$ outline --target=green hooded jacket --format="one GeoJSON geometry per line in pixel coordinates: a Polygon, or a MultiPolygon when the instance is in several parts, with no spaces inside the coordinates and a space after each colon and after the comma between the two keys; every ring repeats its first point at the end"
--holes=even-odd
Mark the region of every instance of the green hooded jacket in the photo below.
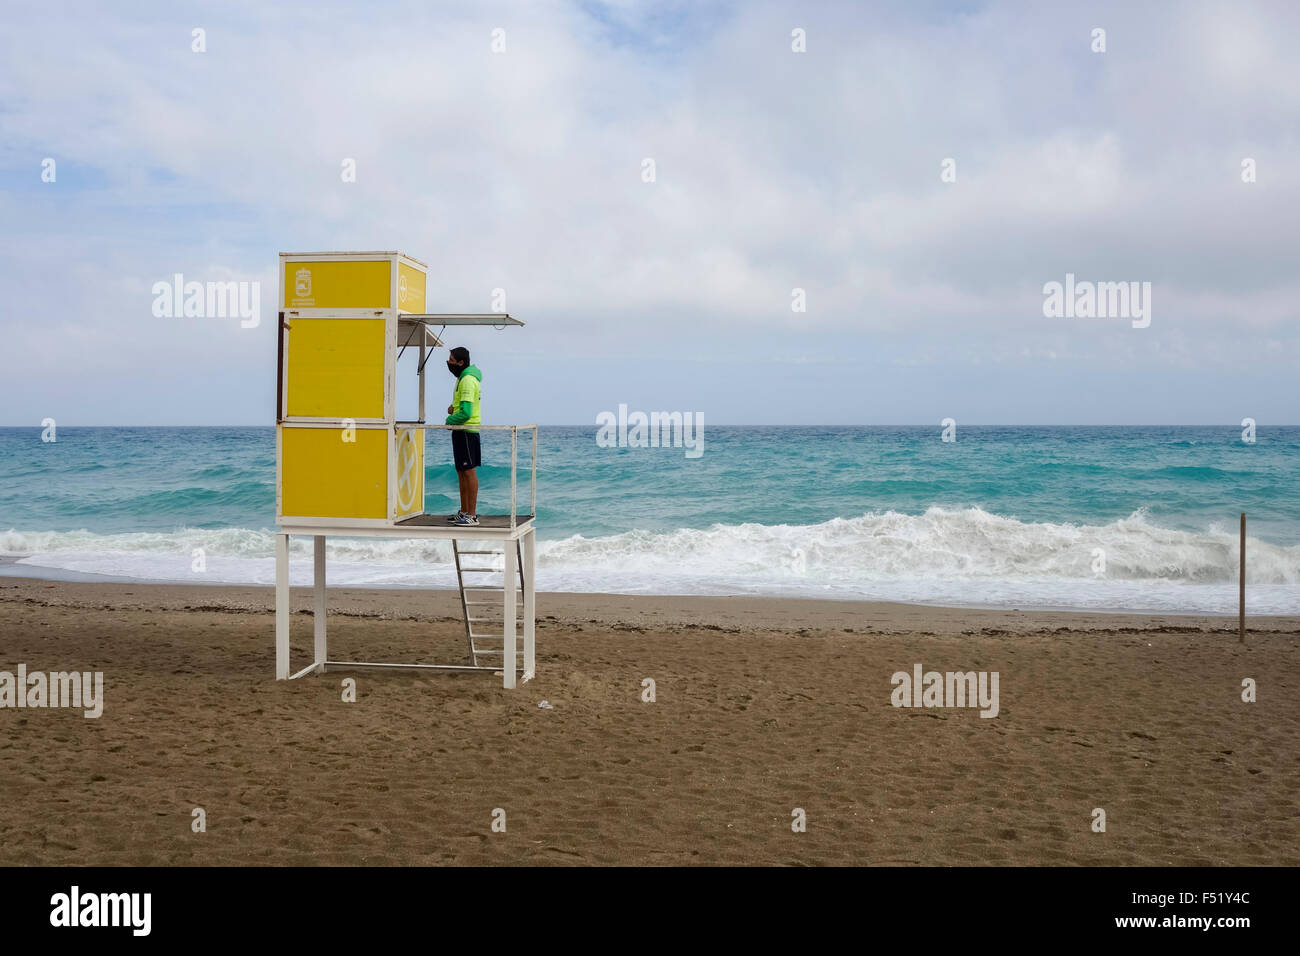
{"type": "Polygon", "coordinates": [[[478,367],[472,364],[463,369],[457,379],[453,395],[452,406],[457,410],[446,418],[445,424],[469,426],[467,430],[477,432],[477,426],[481,425],[480,409],[481,401],[481,385],[482,373],[478,367]]]}

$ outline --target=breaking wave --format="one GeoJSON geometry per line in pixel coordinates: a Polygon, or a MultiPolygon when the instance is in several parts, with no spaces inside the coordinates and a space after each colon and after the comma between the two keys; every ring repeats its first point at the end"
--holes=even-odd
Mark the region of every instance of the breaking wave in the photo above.
{"type": "MultiPolygon", "coordinates": [[[[643,531],[538,542],[538,590],[662,594],[756,594],[902,601],[963,606],[1045,607],[1226,613],[1236,610],[1238,562],[1236,529],[1174,530],[1152,524],[1143,511],[1104,525],[1021,521],[981,510],[930,508],[920,515],[886,511],[808,525],[717,524],[701,529],[643,531]]],[[[164,533],[0,532],[0,553],[23,556],[9,573],[35,573],[32,566],[65,572],[173,582],[269,585],[273,580],[273,530],[185,529],[164,533]]],[[[454,587],[449,541],[329,538],[331,586],[454,587]]],[[[1246,551],[1251,613],[1300,613],[1300,546],[1284,547],[1250,538],[1246,551]]],[[[295,538],[293,583],[309,583],[310,541],[295,538]]]]}

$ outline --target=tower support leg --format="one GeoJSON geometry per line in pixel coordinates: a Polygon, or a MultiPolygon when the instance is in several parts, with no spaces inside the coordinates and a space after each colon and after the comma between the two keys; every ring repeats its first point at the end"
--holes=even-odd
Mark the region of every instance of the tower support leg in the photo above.
{"type": "Polygon", "coordinates": [[[275,537],[276,585],[275,633],[276,645],[276,680],[286,680],[289,676],[289,623],[290,619],[289,596],[289,535],[278,532],[275,537]]]}
{"type": "Polygon", "coordinates": [[[314,601],[313,610],[314,632],[314,660],[317,665],[315,673],[324,673],[327,656],[326,618],[327,610],[326,573],[326,535],[314,535],[314,601]]]}
{"type": "Polygon", "coordinates": [[[522,538],[523,574],[523,603],[524,681],[531,679],[535,676],[535,532],[530,528],[522,538]]]}
{"type": "Polygon", "coordinates": [[[507,689],[513,689],[516,685],[517,669],[516,601],[517,579],[519,574],[517,553],[514,541],[507,540],[504,547],[503,630],[503,686],[507,689]]]}

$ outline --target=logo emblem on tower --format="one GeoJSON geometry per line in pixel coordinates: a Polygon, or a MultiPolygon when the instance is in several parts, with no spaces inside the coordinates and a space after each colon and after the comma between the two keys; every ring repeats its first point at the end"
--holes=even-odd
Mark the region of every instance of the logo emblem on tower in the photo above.
{"type": "Polygon", "coordinates": [[[416,510],[417,502],[422,492],[421,475],[420,468],[422,463],[415,437],[416,433],[414,429],[403,432],[398,438],[397,453],[397,497],[398,513],[404,515],[416,510]]]}
{"type": "Polygon", "coordinates": [[[311,296],[311,271],[307,268],[303,267],[297,271],[295,281],[295,296],[299,298],[305,298],[311,296]]]}

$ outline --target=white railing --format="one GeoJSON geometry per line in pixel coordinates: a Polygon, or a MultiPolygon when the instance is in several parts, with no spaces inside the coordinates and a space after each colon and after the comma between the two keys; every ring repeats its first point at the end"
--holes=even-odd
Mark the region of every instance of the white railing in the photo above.
{"type": "Polygon", "coordinates": [[[513,531],[517,525],[517,436],[519,430],[531,430],[530,499],[529,517],[536,518],[536,481],[537,469],[538,425],[534,424],[516,425],[479,425],[475,426],[426,423],[398,423],[398,427],[420,427],[426,430],[433,429],[455,431],[509,430],[511,434],[511,459],[510,526],[513,531]]]}

